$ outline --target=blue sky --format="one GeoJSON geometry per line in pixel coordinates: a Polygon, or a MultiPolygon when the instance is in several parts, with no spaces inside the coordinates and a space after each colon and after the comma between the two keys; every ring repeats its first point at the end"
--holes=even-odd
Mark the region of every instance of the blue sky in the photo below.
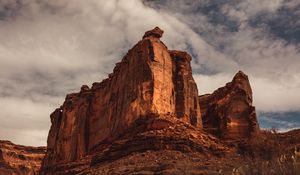
{"type": "Polygon", "coordinates": [[[260,127],[263,128],[274,128],[278,130],[280,132],[285,132],[291,129],[296,129],[300,128],[300,121],[299,112],[272,112],[268,113],[258,112],[260,127]]]}
{"type": "Polygon", "coordinates": [[[300,103],[300,33],[300,2],[296,0],[150,0],[71,0],[0,0],[0,104],[2,108],[0,112],[0,139],[7,139],[17,143],[29,145],[46,145],[46,140],[50,124],[49,114],[62,104],[66,94],[71,92],[78,91],[82,84],[90,85],[94,82],[100,81],[110,73],[114,66],[131,47],[142,38],[144,32],[156,26],[161,27],[165,32],[162,39],[170,49],[176,49],[185,50],[192,54],[193,58],[192,66],[194,75],[200,94],[210,93],[229,82],[239,69],[248,74],[253,91],[254,101],[262,128],[267,128],[276,125],[281,131],[299,127],[300,103]]]}

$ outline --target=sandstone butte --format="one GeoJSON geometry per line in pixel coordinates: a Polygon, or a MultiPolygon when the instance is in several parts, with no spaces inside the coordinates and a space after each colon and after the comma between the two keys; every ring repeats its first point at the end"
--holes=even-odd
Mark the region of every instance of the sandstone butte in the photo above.
{"type": "MultiPolygon", "coordinates": [[[[186,52],[176,51],[169,51],[163,42],[160,41],[163,31],[157,27],[145,33],[142,40],[137,43],[124,57],[121,62],[117,63],[113,71],[108,78],[99,83],[94,83],[90,89],[83,85],[80,92],[67,95],[66,99],[63,105],[51,114],[51,119],[52,125],[49,133],[47,145],[47,153],[44,162],[44,169],[60,163],[64,163],[80,159],[96,148],[101,143],[111,141],[118,137],[133,125],[137,120],[149,118],[154,115],[158,118],[176,118],[197,128],[202,128],[202,125],[197,86],[193,79],[190,65],[191,57],[186,52]]],[[[163,123],[156,125],[163,125],[163,123]]]]}
{"type": "MultiPolygon", "coordinates": [[[[192,58],[188,53],[183,51],[169,50],[161,40],[164,31],[157,27],[152,30],[146,32],[142,38],[123,58],[121,62],[117,63],[111,74],[101,82],[94,83],[90,89],[86,84],[82,86],[80,92],[67,95],[64,103],[50,115],[52,125],[49,132],[47,144],[47,151],[43,160],[39,174],[43,175],[88,174],[201,174],[231,174],[233,169],[246,160],[240,154],[240,148],[235,144],[242,143],[248,143],[249,138],[257,138],[260,131],[256,116],[255,109],[252,103],[252,90],[247,76],[242,72],[238,72],[230,83],[210,94],[199,96],[197,86],[192,75],[191,62],[192,58]]],[[[17,162],[31,168],[23,174],[31,171],[35,173],[41,162],[29,166],[32,159],[28,158],[26,163],[18,161],[17,162]]],[[[19,164],[10,163],[8,167],[20,167],[19,164]]],[[[11,157],[23,157],[20,152],[11,157]]],[[[14,159],[4,158],[8,162],[14,162],[14,159]]],[[[296,138],[293,143],[300,143],[300,139],[296,138]]]]}
{"type": "MultiPolygon", "coordinates": [[[[201,102],[203,96],[199,97],[197,86],[193,78],[190,62],[192,58],[187,52],[182,51],[168,50],[167,46],[160,40],[163,34],[162,30],[158,27],[146,32],[143,37],[123,58],[114,68],[113,73],[109,74],[108,78],[99,83],[93,83],[91,88],[85,85],[81,88],[80,92],[67,95],[64,103],[51,114],[51,127],[48,138],[47,151],[40,174],[48,174],[55,173],[57,165],[65,164],[69,162],[75,162],[91,155],[105,145],[123,137],[134,137],[137,142],[137,134],[128,132],[137,129],[137,133],[152,130],[162,129],[179,126],[178,122],[200,133],[203,127],[200,106],[206,106],[202,115],[208,120],[207,124],[211,124],[221,132],[230,137],[242,137],[246,136],[242,131],[250,134],[258,129],[254,107],[252,107],[252,95],[250,85],[247,78],[239,78],[246,75],[239,72],[234,79],[239,79],[231,83],[233,87],[214,93],[201,102]],[[216,115],[210,116],[209,110],[215,110],[216,115]],[[221,96],[228,99],[222,101],[221,96]],[[221,108],[213,108],[218,105],[221,108]],[[144,129],[139,128],[141,125],[144,129]]],[[[196,137],[200,134],[194,133],[192,136],[196,137]]],[[[143,141],[139,144],[150,144],[143,141]]]]}

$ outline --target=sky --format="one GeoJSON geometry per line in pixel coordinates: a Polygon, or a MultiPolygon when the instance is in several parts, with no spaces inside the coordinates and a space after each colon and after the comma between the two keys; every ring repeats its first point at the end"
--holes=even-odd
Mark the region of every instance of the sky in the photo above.
{"type": "Polygon", "coordinates": [[[253,91],[253,97],[261,127],[266,128],[275,127],[282,131],[300,127],[300,19],[300,1],[295,0],[143,0],[5,0],[0,0],[0,140],[12,140],[15,143],[29,145],[46,145],[47,136],[50,126],[49,114],[62,104],[67,93],[77,92],[84,83],[90,86],[93,82],[99,82],[110,74],[115,65],[130,48],[142,38],[144,32],[157,26],[165,31],[162,41],[171,49],[175,49],[188,51],[193,56],[192,65],[194,78],[197,83],[200,94],[211,93],[231,80],[235,73],[241,70],[248,75],[253,91]]]}

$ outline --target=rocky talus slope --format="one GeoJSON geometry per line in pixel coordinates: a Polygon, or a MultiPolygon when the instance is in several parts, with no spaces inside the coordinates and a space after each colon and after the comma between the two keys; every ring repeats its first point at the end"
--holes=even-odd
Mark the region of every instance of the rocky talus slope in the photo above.
{"type": "Polygon", "coordinates": [[[41,166],[42,161],[44,157],[46,151],[46,147],[35,147],[16,145],[8,141],[0,141],[0,175],[37,175],[41,166]]]}

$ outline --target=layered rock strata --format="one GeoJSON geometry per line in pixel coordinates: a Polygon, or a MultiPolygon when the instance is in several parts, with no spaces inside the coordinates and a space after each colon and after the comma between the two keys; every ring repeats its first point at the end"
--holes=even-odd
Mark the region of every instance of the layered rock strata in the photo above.
{"type": "MultiPolygon", "coordinates": [[[[166,164],[166,159],[171,159],[170,166],[179,166],[171,163],[175,161],[179,164],[186,162],[185,165],[192,163],[190,160],[184,159],[179,159],[178,155],[197,155],[201,157],[201,158],[194,162],[193,172],[197,167],[199,162],[205,163],[205,161],[199,161],[202,159],[207,159],[208,155],[214,157],[223,156],[228,152],[235,151],[231,148],[228,148],[217,139],[212,136],[202,132],[202,129],[197,128],[188,123],[183,122],[174,116],[166,115],[162,115],[158,116],[154,114],[147,117],[148,118],[139,119],[135,122],[118,138],[111,142],[103,142],[87,156],[79,160],[72,162],[58,164],[50,170],[56,175],[91,174],[159,174],[161,170],[160,165],[166,164]],[[155,154],[159,154],[161,158],[147,158],[147,154],[151,157],[155,154]],[[132,160],[128,163],[127,158],[133,156],[132,160]],[[174,154],[170,158],[168,152],[174,154]],[[139,154],[141,157],[135,157],[139,154]]],[[[194,174],[201,174],[202,170],[200,169],[194,174]]],[[[169,171],[170,167],[164,167],[165,171],[169,171]]],[[[185,170],[174,174],[184,174],[185,170]]],[[[177,169],[182,169],[183,165],[177,169]]]]}

